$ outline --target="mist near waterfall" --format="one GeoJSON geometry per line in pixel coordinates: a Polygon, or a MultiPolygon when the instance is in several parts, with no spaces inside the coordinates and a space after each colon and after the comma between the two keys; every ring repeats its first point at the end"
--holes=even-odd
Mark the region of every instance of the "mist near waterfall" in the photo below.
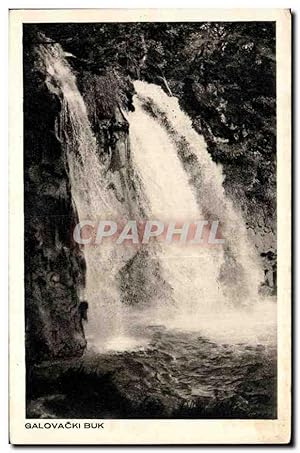
{"type": "MultiPolygon", "coordinates": [[[[207,151],[204,139],[193,129],[191,121],[181,109],[176,98],[169,97],[159,86],[140,81],[135,83],[134,111],[124,115],[129,125],[130,152],[128,166],[133,168],[133,175],[140,180],[139,190],[146,218],[164,221],[194,221],[200,219],[219,220],[222,226],[222,234],[225,239],[224,246],[208,248],[193,246],[186,248],[177,243],[142,245],[138,248],[103,242],[100,247],[84,246],[87,272],[83,298],[89,301],[89,321],[85,328],[88,341],[91,347],[101,350],[121,350],[145,346],[146,342],[138,332],[138,326],[158,324],[173,329],[197,331],[201,334],[217,341],[238,342],[268,341],[275,338],[275,304],[260,297],[258,290],[263,275],[253,245],[249,240],[242,215],[224,193],[222,168],[213,162],[207,151]],[[133,305],[130,299],[122,301],[120,274],[129,261],[134,259],[147,248],[144,265],[151,268],[144,276],[152,286],[147,303],[141,307],[133,305]],[[158,262],[160,271],[160,282],[151,272],[152,262],[158,262]],[[158,285],[168,285],[164,293],[158,290],[158,285]],[[194,164],[190,169],[188,162],[192,155],[194,164]],[[267,323],[261,321],[262,316],[267,317],[267,323]]],[[[40,53],[47,71],[46,83],[50,91],[62,98],[62,109],[56,132],[65,147],[73,202],[81,222],[87,219],[124,219],[132,209],[133,198],[125,174],[123,184],[124,202],[119,201],[114,190],[109,187],[110,175],[104,163],[100,160],[99,146],[93,133],[85,104],[76,84],[76,79],[59,45],[54,45],[50,48],[40,47],[40,53]]],[[[140,285],[129,265],[126,276],[126,283],[130,286],[140,285]]],[[[137,207],[134,214],[138,220],[141,215],[137,207]]]]}
{"type": "Polygon", "coordinates": [[[175,303],[169,313],[163,304],[157,304],[156,311],[147,315],[168,327],[199,332],[217,341],[258,343],[262,341],[276,342],[276,306],[270,298],[262,297],[258,291],[262,275],[262,271],[254,245],[248,237],[243,216],[224,193],[222,168],[214,163],[208,153],[204,139],[196,133],[188,116],[181,110],[177,99],[169,96],[158,86],[137,81],[135,87],[137,94],[134,101],[135,111],[129,115],[131,145],[133,162],[141,178],[146,195],[150,202],[149,216],[165,219],[208,218],[219,219],[222,225],[222,233],[225,238],[224,247],[216,249],[200,249],[196,247],[185,250],[175,244],[173,248],[165,246],[159,258],[174,290],[175,303]],[[191,155],[195,158],[196,168],[187,170],[184,163],[191,155]]]}

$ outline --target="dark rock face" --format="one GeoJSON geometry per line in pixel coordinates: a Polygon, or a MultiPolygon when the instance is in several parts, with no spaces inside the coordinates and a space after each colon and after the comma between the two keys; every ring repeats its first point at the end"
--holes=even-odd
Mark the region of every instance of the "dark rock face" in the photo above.
{"type": "Polygon", "coordinates": [[[25,288],[26,310],[26,354],[27,364],[49,358],[76,356],[81,355],[86,345],[79,308],[79,290],[84,285],[85,273],[85,264],[82,253],[72,240],[73,227],[77,221],[77,215],[72,202],[64,153],[55,133],[55,121],[60,111],[60,101],[49,92],[45,84],[45,76],[36,68],[34,46],[25,41],[24,52],[24,213],[25,241],[25,288]]]}
{"type": "Polygon", "coordinates": [[[154,298],[163,301],[171,301],[172,289],[170,284],[162,278],[161,271],[161,266],[158,259],[151,257],[147,250],[145,248],[141,248],[124,266],[121,271],[119,276],[119,280],[121,291],[122,302],[127,304],[129,300],[132,305],[146,306],[154,298]]]}

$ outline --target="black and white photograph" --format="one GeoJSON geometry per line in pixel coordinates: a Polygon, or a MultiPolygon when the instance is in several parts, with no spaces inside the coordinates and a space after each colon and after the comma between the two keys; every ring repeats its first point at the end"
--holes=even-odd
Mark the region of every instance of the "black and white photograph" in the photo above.
{"type": "MultiPolygon", "coordinates": [[[[278,57],[276,20],[200,20],[164,19],[121,20],[115,12],[115,20],[65,21],[26,20],[22,25],[22,149],[24,299],[25,427],[29,435],[46,420],[51,428],[58,419],[62,425],[89,419],[91,427],[114,420],[278,420],[278,412],[278,313],[280,284],[279,251],[278,224],[278,57]]],[[[286,161],[288,166],[291,150],[286,146],[286,161]]],[[[285,293],[289,304],[288,284],[285,293]]]]}

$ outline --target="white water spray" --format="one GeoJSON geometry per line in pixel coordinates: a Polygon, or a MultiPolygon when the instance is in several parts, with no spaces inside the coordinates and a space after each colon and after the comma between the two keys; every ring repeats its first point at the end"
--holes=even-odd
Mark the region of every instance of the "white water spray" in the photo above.
{"type": "Polygon", "coordinates": [[[164,220],[184,220],[194,218],[220,220],[222,227],[222,237],[226,240],[224,248],[202,248],[192,247],[183,249],[174,243],[172,247],[163,245],[160,254],[160,260],[165,278],[170,282],[174,291],[175,309],[171,310],[162,304],[156,312],[147,313],[145,323],[149,317],[155,323],[162,323],[170,327],[199,332],[218,341],[247,342],[275,341],[276,333],[276,311],[274,303],[259,296],[258,291],[263,273],[253,245],[249,240],[242,216],[225,194],[221,167],[214,163],[208,153],[204,139],[194,130],[190,118],[180,109],[177,98],[170,97],[158,86],[137,81],[134,86],[137,93],[134,100],[135,111],[129,114],[131,148],[134,164],[142,181],[145,193],[150,201],[151,210],[147,215],[164,220]],[[189,168],[187,162],[193,157],[193,168],[189,168]]]}
{"type": "MultiPolygon", "coordinates": [[[[99,158],[100,151],[89,121],[86,106],[76,84],[76,80],[71,68],[64,57],[64,52],[58,44],[46,46],[39,46],[39,53],[47,75],[46,83],[50,91],[59,96],[62,105],[60,119],[57,129],[57,135],[65,148],[73,202],[80,221],[90,219],[95,222],[99,219],[118,219],[126,214],[124,206],[118,201],[113,192],[107,188],[106,170],[99,158]]],[[[124,263],[122,256],[112,243],[108,241],[98,246],[90,246],[84,247],[84,254],[86,262],[86,287],[83,296],[89,303],[89,321],[86,326],[87,339],[94,343],[104,344],[112,341],[110,337],[122,336],[123,329],[120,296],[119,290],[116,281],[116,275],[124,263]]]]}
{"type": "MultiPolygon", "coordinates": [[[[166,130],[145,112],[137,98],[134,103],[135,111],[129,114],[131,148],[133,163],[141,179],[145,193],[150,203],[151,211],[147,213],[148,217],[158,219],[164,222],[173,221],[183,222],[191,220],[203,219],[203,215],[198,206],[193,192],[189,184],[188,177],[177,155],[176,148],[166,130]]],[[[173,288],[173,298],[175,302],[175,309],[186,312],[200,309],[205,305],[213,305],[220,301],[222,294],[218,280],[218,274],[220,266],[223,261],[223,248],[208,248],[193,246],[183,246],[176,241],[171,244],[161,244],[160,250],[156,251],[162,266],[163,277],[173,288]]],[[[163,305],[161,301],[157,301],[158,306],[163,305]]]]}
{"type": "MultiPolygon", "coordinates": [[[[216,313],[237,313],[236,302],[252,306],[258,299],[257,293],[261,272],[252,247],[248,240],[242,218],[223,193],[221,169],[211,160],[202,137],[195,132],[188,117],[180,110],[177,99],[168,97],[159,87],[136,81],[135,111],[128,114],[132,159],[132,164],[141,182],[146,216],[163,221],[195,221],[209,215],[212,220],[221,220],[222,234],[227,241],[227,248],[215,248],[183,247],[177,243],[149,248],[149,254],[159,261],[163,279],[171,287],[167,304],[154,293],[148,303],[156,309],[140,310],[139,317],[149,325],[156,322],[178,328],[186,329],[193,319],[193,330],[199,326],[199,335],[203,326],[203,318],[209,323],[214,323],[216,313]],[[196,159],[197,177],[192,178],[184,164],[185,152],[196,159]],[[154,113],[149,113],[145,107],[149,103],[154,113]]],[[[57,128],[57,134],[65,148],[73,201],[80,221],[88,219],[95,221],[99,216],[103,219],[117,220],[128,216],[128,206],[118,201],[113,191],[108,186],[107,171],[100,161],[98,145],[91,128],[85,104],[76,84],[76,80],[60,46],[56,45],[39,46],[39,55],[47,75],[46,82],[49,90],[60,98],[62,106],[60,121],[57,128]]],[[[133,345],[128,334],[133,323],[132,311],[122,303],[118,277],[133,252],[124,253],[124,249],[108,241],[100,246],[86,247],[84,251],[87,269],[85,298],[89,301],[89,322],[87,326],[87,337],[92,343],[112,349],[126,349],[133,345]]],[[[230,329],[242,330],[235,317],[231,316],[235,323],[230,329]]],[[[222,321],[216,323],[222,328],[222,321]]],[[[138,284],[133,280],[132,285],[138,284]]]]}

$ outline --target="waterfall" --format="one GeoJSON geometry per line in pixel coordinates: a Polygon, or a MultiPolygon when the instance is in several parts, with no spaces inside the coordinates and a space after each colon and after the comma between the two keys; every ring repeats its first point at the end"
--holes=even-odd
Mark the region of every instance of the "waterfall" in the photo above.
{"type": "MultiPolygon", "coordinates": [[[[86,327],[87,341],[100,347],[104,345],[129,345],[132,326],[138,317],[149,325],[155,322],[176,327],[186,327],[187,323],[200,331],[203,327],[203,321],[212,314],[215,320],[222,313],[220,321],[224,320],[225,312],[234,321],[236,329],[240,330],[239,322],[235,316],[241,306],[252,307],[258,302],[258,286],[263,276],[253,246],[249,241],[242,216],[224,192],[221,167],[215,164],[208,153],[204,140],[193,128],[189,117],[180,109],[177,99],[170,97],[158,86],[139,81],[135,83],[134,111],[126,114],[129,123],[130,143],[130,164],[134,170],[131,176],[136,179],[134,184],[142,193],[134,194],[144,202],[143,211],[146,219],[155,219],[165,222],[194,222],[198,220],[218,220],[222,227],[222,235],[225,240],[224,246],[213,247],[185,246],[177,242],[169,244],[160,243],[140,247],[139,252],[148,251],[145,255],[137,253],[136,248],[117,245],[109,240],[99,246],[83,246],[87,271],[84,298],[89,302],[89,321],[86,327]],[[129,266],[126,272],[128,286],[137,285],[130,263],[138,257],[148,256],[139,268],[140,274],[144,269],[143,284],[150,287],[147,308],[132,308],[131,300],[125,300],[121,289],[125,266],[129,266]],[[151,261],[158,263],[160,275],[151,271],[151,261]],[[159,286],[165,284],[166,292],[163,298],[159,286]]],[[[91,128],[85,103],[78,89],[75,76],[59,44],[38,46],[38,54],[45,73],[47,88],[61,100],[61,112],[57,127],[57,135],[65,150],[73,203],[80,220],[120,220],[133,214],[126,201],[120,201],[110,186],[110,177],[107,169],[100,159],[99,146],[91,128]]],[[[131,198],[127,192],[123,199],[131,198]]],[[[250,323],[250,315],[245,318],[250,323]]]]}
{"type": "MultiPolygon", "coordinates": [[[[61,101],[61,112],[57,128],[57,135],[65,150],[73,203],[80,221],[90,220],[94,222],[103,219],[118,219],[126,214],[125,208],[117,199],[112,190],[108,189],[108,182],[106,176],[107,171],[104,165],[100,162],[98,145],[89,121],[86,106],[76,84],[76,79],[60,45],[55,44],[39,47],[38,53],[47,76],[46,83],[50,91],[59,97],[61,101]]],[[[89,302],[89,321],[86,326],[87,340],[103,342],[112,336],[119,335],[122,331],[121,307],[119,290],[116,281],[116,276],[123,263],[122,253],[118,253],[112,243],[106,242],[99,247],[93,246],[84,246],[84,253],[86,264],[86,287],[82,297],[89,302]]]]}
{"type": "MultiPolygon", "coordinates": [[[[261,280],[262,270],[253,245],[249,240],[244,221],[240,212],[234,208],[232,201],[224,194],[222,167],[213,162],[207,150],[204,138],[193,129],[191,120],[180,108],[177,98],[168,96],[160,87],[153,84],[137,81],[135,87],[137,93],[136,106],[139,112],[130,114],[133,122],[138,125],[140,116],[148,117],[143,124],[143,131],[137,127],[140,137],[137,139],[146,144],[151,136],[151,146],[157,148],[151,152],[161,157],[160,161],[162,165],[166,165],[165,174],[156,172],[158,178],[162,178],[164,186],[172,178],[175,186],[178,181],[178,173],[172,171],[172,164],[162,160],[166,153],[164,147],[156,143],[152,145],[154,133],[149,134],[150,129],[154,132],[153,117],[156,124],[156,129],[160,128],[169,139],[168,149],[173,149],[173,161],[180,161],[188,176],[190,191],[197,202],[199,214],[206,219],[216,219],[221,223],[223,236],[226,240],[223,264],[220,269],[220,278],[223,282],[226,293],[239,304],[248,303],[257,299],[258,286],[261,280]]],[[[176,198],[174,207],[184,205],[184,200],[180,200],[181,186],[179,182],[176,192],[172,193],[176,198]]]]}
{"type": "Polygon", "coordinates": [[[222,234],[226,241],[224,247],[220,250],[192,247],[184,251],[178,247],[165,247],[161,259],[175,273],[171,278],[173,284],[181,288],[182,297],[177,298],[184,307],[188,305],[182,301],[196,299],[194,307],[214,301],[249,305],[257,300],[262,270],[255,254],[254,246],[250,243],[242,216],[235,208],[224,192],[221,167],[214,163],[207,151],[204,139],[193,129],[190,118],[180,109],[177,98],[169,97],[159,86],[138,81],[134,85],[137,93],[135,101],[135,111],[129,114],[131,149],[135,166],[139,173],[152,209],[147,215],[165,220],[210,219],[221,221],[222,234]],[[193,157],[193,166],[189,169],[188,162],[193,157]],[[190,279],[194,275],[192,285],[190,279]],[[176,262],[175,266],[170,264],[176,262]]]}
{"type": "MultiPolygon", "coordinates": [[[[181,223],[203,219],[203,214],[197,204],[196,197],[189,183],[189,179],[177,155],[176,147],[167,131],[143,109],[138,97],[134,101],[135,111],[129,114],[131,152],[134,166],[142,181],[143,189],[148,200],[150,208],[146,214],[148,218],[154,218],[165,222],[176,221],[181,223]]],[[[221,294],[220,284],[218,280],[218,272],[223,259],[223,250],[219,249],[188,246],[184,247],[175,242],[170,244],[161,244],[158,252],[164,279],[171,284],[176,307],[188,311],[204,305],[208,305],[220,300],[221,294]]],[[[146,90],[148,85],[143,83],[146,90]]]]}
{"type": "Polygon", "coordinates": [[[144,191],[149,200],[151,209],[147,212],[148,217],[166,220],[182,220],[197,219],[218,220],[222,226],[222,236],[225,240],[224,247],[212,248],[189,247],[184,249],[177,245],[162,245],[159,258],[165,278],[171,283],[175,305],[171,311],[160,306],[156,319],[153,312],[147,315],[168,326],[197,331],[221,341],[254,341],[265,336],[274,339],[275,333],[275,313],[274,304],[268,300],[262,300],[258,292],[263,273],[254,245],[248,237],[244,220],[240,211],[226,195],[223,186],[222,167],[213,162],[207,150],[204,138],[195,131],[189,117],[181,110],[177,98],[168,96],[158,85],[138,81],[134,82],[136,94],[134,101],[135,111],[129,113],[131,153],[135,168],[140,176],[144,191]]]}

